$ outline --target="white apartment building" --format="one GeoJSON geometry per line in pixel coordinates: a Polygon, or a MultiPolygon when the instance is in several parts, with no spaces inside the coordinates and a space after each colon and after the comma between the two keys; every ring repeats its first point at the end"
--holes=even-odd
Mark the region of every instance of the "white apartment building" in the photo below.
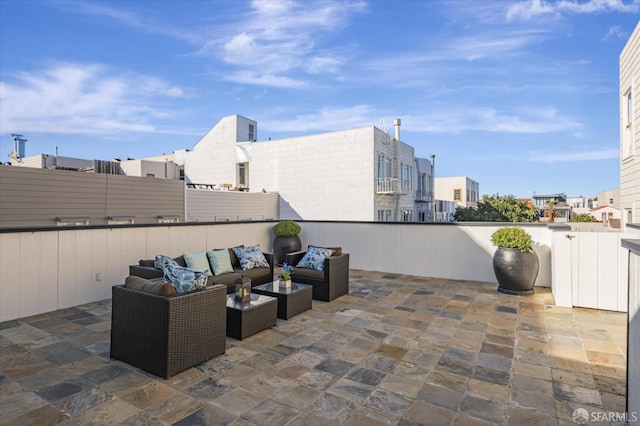
{"type": "Polygon", "coordinates": [[[619,61],[620,77],[620,167],[621,174],[620,183],[620,206],[623,210],[622,219],[623,227],[628,223],[640,223],[640,21],[621,52],[619,61]]]}
{"type": "Polygon", "coordinates": [[[479,184],[472,179],[464,176],[457,177],[435,177],[435,200],[453,201],[459,207],[477,207],[477,203],[479,200],[479,184]]]}
{"type": "Polygon", "coordinates": [[[415,158],[414,148],[400,140],[400,120],[395,120],[395,137],[374,126],[275,140],[258,141],[258,122],[235,115],[222,118],[191,150],[185,153],[184,176],[188,183],[232,187],[251,192],[278,192],[282,200],[280,218],[316,220],[389,221],[408,221],[429,220],[431,208],[431,169],[429,160],[415,158]]]}

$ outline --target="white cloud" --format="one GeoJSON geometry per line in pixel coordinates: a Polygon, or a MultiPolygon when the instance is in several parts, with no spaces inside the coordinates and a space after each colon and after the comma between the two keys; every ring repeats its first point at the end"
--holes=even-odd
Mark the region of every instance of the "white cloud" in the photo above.
{"type": "Polygon", "coordinates": [[[35,73],[18,73],[12,82],[4,81],[0,82],[0,102],[3,106],[3,112],[0,116],[0,133],[23,132],[39,132],[81,134],[107,134],[115,132],[154,132],[155,127],[152,121],[160,117],[170,117],[169,112],[150,106],[155,96],[174,97],[193,96],[193,89],[184,89],[170,84],[161,79],[151,76],[117,74],[103,66],[92,64],[60,64],[35,73]]]}
{"type": "Polygon", "coordinates": [[[457,108],[440,108],[431,112],[424,113],[419,116],[409,116],[403,122],[412,131],[419,131],[431,133],[449,133],[458,134],[470,131],[478,131],[500,133],[540,134],[573,131],[582,127],[581,123],[560,114],[553,108],[547,107],[524,109],[518,111],[506,112],[487,107],[461,107],[457,108]]]}
{"type": "Polygon", "coordinates": [[[369,105],[356,105],[351,107],[337,108],[324,107],[315,112],[295,115],[292,119],[273,119],[265,118],[260,120],[260,127],[264,130],[268,130],[290,132],[329,131],[377,125],[380,117],[380,113],[369,105]]]}
{"type": "Polygon", "coordinates": [[[198,34],[182,27],[173,25],[168,22],[157,22],[150,17],[150,13],[138,14],[122,9],[116,8],[93,2],[66,0],[57,0],[59,1],[45,2],[44,4],[64,10],[65,12],[84,15],[89,17],[93,16],[103,20],[107,18],[129,27],[135,28],[142,31],[153,34],[157,34],[189,41],[193,42],[197,42],[202,40],[198,34]]]}
{"type": "Polygon", "coordinates": [[[615,25],[611,27],[607,33],[603,38],[603,40],[612,39],[610,38],[621,39],[627,37],[627,33],[623,31],[619,25],[615,25]]]}
{"type": "Polygon", "coordinates": [[[563,11],[565,10],[576,13],[585,13],[606,12],[610,11],[614,12],[633,13],[637,12],[640,8],[640,3],[636,0],[626,3],[622,0],[590,0],[586,2],[582,2],[574,0],[561,0],[556,4],[557,9],[563,11]]]}
{"type": "Polygon", "coordinates": [[[322,38],[347,24],[349,19],[353,14],[364,10],[366,4],[359,0],[342,2],[328,1],[304,2],[286,1],[256,0],[251,3],[252,11],[247,17],[228,26],[228,36],[209,41],[199,53],[218,57],[236,69],[224,74],[224,79],[249,84],[297,88],[308,84],[305,74],[330,74],[338,72],[345,59],[337,53],[341,48],[335,47],[331,52],[321,49],[322,38]]]}
{"type": "Polygon", "coordinates": [[[600,150],[576,152],[541,153],[534,152],[530,152],[528,156],[533,162],[541,162],[549,164],[560,162],[596,161],[614,159],[619,158],[619,149],[603,149],[605,150],[600,150]]]}
{"type": "Polygon", "coordinates": [[[514,19],[528,20],[540,15],[555,14],[556,10],[549,4],[543,0],[531,0],[525,1],[513,5],[508,8],[506,16],[507,20],[510,21],[514,19]]]}
{"type": "Polygon", "coordinates": [[[513,5],[508,8],[506,15],[508,22],[515,19],[526,20],[530,20],[539,16],[546,15],[557,17],[567,13],[585,14],[590,13],[611,12],[634,13],[640,11],[640,2],[637,0],[628,1],[618,0],[590,0],[586,1],[568,0],[553,1],[537,0],[527,0],[513,5]]]}

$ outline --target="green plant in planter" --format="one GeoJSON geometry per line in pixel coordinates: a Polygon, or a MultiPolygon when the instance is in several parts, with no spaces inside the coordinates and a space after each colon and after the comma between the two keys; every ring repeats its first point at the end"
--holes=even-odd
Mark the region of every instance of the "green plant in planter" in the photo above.
{"type": "Polygon", "coordinates": [[[276,236],[291,237],[296,236],[300,233],[301,229],[297,223],[292,220],[287,219],[279,222],[272,227],[273,231],[276,236]]]}
{"type": "Polygon", "coordinates": [[[494,254],[492,263],[498,284],[498,291],[506,294],[517,295],[526,295],[534,293],[534,287],[539,269],[539,261],[537,255],[533,249],[532,237],[521,227],[505,227],[494,232],[491,237],[491,241],[498,248],[494,254]]]}
{"type": "Polygon", "coordinates": [[[502,248],[514,248],[524,252],[534,253],[532,237],[523,228],[517,227],[505,227],[499,229],[492,234],[491,241],[493,245],[502,248]]]}

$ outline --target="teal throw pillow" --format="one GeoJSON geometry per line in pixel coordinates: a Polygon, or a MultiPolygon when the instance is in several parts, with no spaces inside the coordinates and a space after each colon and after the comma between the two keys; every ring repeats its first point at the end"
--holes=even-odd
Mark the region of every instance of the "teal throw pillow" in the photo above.
{"type": "Polygon", "coordinates": [[[221,250],[210,250],[206,252],[208,259],[214,275],[218,275],[233,272],[233,267],[232,267],[229,253],[228,249],[223,249],[221,250]]]}
{"type": "Polygon", "coordinates": [[[205,251],[185,253],[183,255],[185,259],[188,269],[203,271],[205,275],[209,276],[213,275],[211,271],[207,255],[205,251]]]}

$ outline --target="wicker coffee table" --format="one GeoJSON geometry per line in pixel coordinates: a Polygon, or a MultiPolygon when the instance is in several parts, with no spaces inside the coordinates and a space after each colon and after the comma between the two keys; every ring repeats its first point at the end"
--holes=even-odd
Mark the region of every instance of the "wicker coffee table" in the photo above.
{"type": "Polygon", "coordinates": [[[305,284],[292,282],[290,288],[286,289],[272,282],[261,285],[252,288],[252,292],[277,298],[278,304],[277,313],[277,317],[286,320],[302,312],[312,308],[312,286],[305,284]]]}
{"type": "Polygon", "coordinates": [[[241,340],[258,332],[276,325],[277,303],[276,298],[258,294],[251,292],[251,301],[246,303],[236,302],[234,294],[227,294],[226,310],[227,312],[226,336],[241,340]]]}

